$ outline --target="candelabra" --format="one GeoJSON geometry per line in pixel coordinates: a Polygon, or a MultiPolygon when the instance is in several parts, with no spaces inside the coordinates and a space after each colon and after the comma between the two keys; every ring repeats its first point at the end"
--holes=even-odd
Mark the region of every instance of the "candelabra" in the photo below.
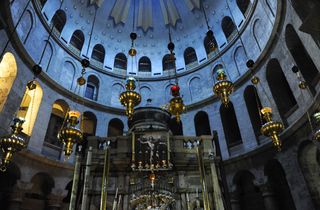
{"type": "Polygon", "coordinates": [[[234,87],[234,84],[229,80],[228,80],[224,70],[221,67],[217,72],[217,80],[218,80],[215,84],[213,88],[214,93],[218,96],[223,104],[227,107],[229,102],[230,101],[229,96],[233,91],[234,87]]]}
{"type": "Polygon", "coordinates": [[[140,104],[141,100],[141,95],[137,92],[135,91],[136,87],[135,83],[135,79],[131,77],[127,78],[126,91],[122,92],[120,95],[119,99],[122,105],[126,107],[126,114],[130,120],[132,118],[134,110],[134,107],[140,104]]]}

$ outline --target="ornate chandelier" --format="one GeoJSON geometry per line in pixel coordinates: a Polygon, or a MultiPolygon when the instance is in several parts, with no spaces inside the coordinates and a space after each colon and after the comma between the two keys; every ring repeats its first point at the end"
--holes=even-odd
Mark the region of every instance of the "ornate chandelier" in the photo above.
{"type": "Polygon", "coordinates": [[[72,154],[74,144],[78,144],[82,142],[83,140],[83,135],[81,131],[77,128],[76,127],[79,122],[80,116],[81,115],[80,112],[71,110],[73,111],[71,111],[68,112],[67,126],[61,129],[58,135],[58,139],[64,144],[64,153],[67,158],[72,154]]]}
{"type": "Polygon", "coordinates": [[[219,80],[214,84],[213,89],[214,93],[218,96],[225,107],[227,107],[230,100],[229,97],[231,93],[232,93],[234,89],[234,85],[231,81],[227,79],[227,77],[223,68],[221,68],[217,70],[217,75],[216,79],[219,80]]]}
{"type": "Polygon", "coordinates": [[[134,107],[140,104],[141,100],[141,95],[137,92],[135,91],[136,87],[135,82],[136,82],[134,78],[133,77],[129,77],[127,80],[126,85],[126,91],[122,92],[120,95],[119,99],[122,105],[125,106],[126,110],[126,114],[130,120],[132,118],[134,111],[134,107]]]}
{"type": "Polygon", "coordinates": [[[23,130],[22,126],[24,122],[24,120],[19,118],[14,118],[13,123],[13,125],[11,125],[11,133],[9,136],[5,136],[1,138],[0,139],[0,147],[2,151],[2,160],[0,170],[2,171],[6,171],[8,165],[12,160],[14,152],[15,153],[20,151],[27,146],[24,138],[22,137],[21,132],[23,130]]]}

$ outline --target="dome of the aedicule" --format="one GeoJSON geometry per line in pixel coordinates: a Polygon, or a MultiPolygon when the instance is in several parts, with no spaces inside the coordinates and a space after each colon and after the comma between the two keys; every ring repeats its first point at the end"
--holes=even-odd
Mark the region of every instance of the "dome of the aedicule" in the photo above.
{"type": "Polygon", "coordinates": [[[0,210],[146,210],[320,210],[319,164],[320,118],[320,3],[315,0],[87,0],[2,0],[0,6],[0,210]]]}

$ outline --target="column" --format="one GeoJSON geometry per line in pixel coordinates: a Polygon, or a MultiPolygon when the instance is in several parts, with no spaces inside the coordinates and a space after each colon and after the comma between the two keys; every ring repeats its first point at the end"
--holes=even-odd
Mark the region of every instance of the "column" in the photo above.
{"type": "Polygon", "coordinates": [[[211,173],[212,182],[213,186],[213,197],[214,205],[215,209],[223,210],[225,209],[224,207],[222,195],[220,186],[217,173],[215,162],[215,158],[213,155],[212,159],[213,158],[210,163],[211,173]]]}
{"type": "Polygon", "coordinates": [[[89,149],[87,154],[86,169],[85,171],[84,186],[82,198],[81,210],[86,210],[88,205],[88,194],[90,186],[90,174],[92,159],[92,147],[89,147],[89,149]]]}
{"type": "Polygon", "coordinates": [[[70,201],[69,210],[75,210],[76,206],[76,197],[78,189],[78,185],[79,179],[80,170],[81,162],[80,163],[81,158],[80,154],[77,154],[76,157],[74,173],[73,178],[73,183],[72,188],[70,201]]]}
{"type": "Polygon", "coordinates": [[[239,195],[237,191],[232,191],[234,192],[230,192],[230,198],[231,206],[232,210],[241,210],[240,204],[240,200],[239,195]]]}
{"type": "Polygon", "coordinates": [[[265,210],[279,210],[278,205],[275,199],[273,191],[271,187],[268,183],[263,183],[265,184],[261,184],[259,187],[263,197],[264,202],[265,210]]]}

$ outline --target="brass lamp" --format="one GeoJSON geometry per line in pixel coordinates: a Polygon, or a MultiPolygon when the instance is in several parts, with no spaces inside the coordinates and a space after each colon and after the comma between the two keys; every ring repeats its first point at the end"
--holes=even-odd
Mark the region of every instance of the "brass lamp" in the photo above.
{"type": "Polygon", "coordinates": [[[279,134],[283,131],[284,127],[282,123],[280,122],[273,121],[272,116],[272,109],[269,107],[265,107],[261,109],[261,112],[263,117],[266,122],[262,125],[261,129],[261,133],[266,136],[271,138],[274,146],[275,146],[278,151],[281,151],[281,147],[282,145],[281,141],[279,137],[279,134]]]}
{"type": "Polygon", "coordinates": [[[24,122],[24,120],[20,118],[15,118],[13,121],[13,125],[11,125],[11,131],[12,129],[11,135],[0,138],[0,147],[2,151],[2,161],[0,170],[2,171],[6,171],[8,164],[12,161],[13,155],[14,153],[18,152],[27,146],[24,138],[22,138],[21,133],[22,129],[23,130],[22,126],[24,122]]]}
{"type": "Polygon", "coordinates": [[[221,67],[217,72],[217,77],[216,77],[218,81],[215,84],[213,88],[214,93],[218,96],[225,107],[227,107],[230,100],[229,97],[229,95],[233,92],[234,88],[234,84],[229,80],[228,80],[224,70],[221,67]]]}
{"type": "Polygon", "coordinates": [[[182,98],[180,95],[180,87],[177,85],[175,85],[171,87],[171,93],[173,97],[170,101],[168,111],[173,115],[176,117],[176,121],[179,123],[181,119],[181,114],[185,111],[186,107],[185,106],[182,98]]]}
{"type": "Polygon", "coordinates": [[[58,139],[64,144],[64,152],[66,157],[69,157],[72,153],[74,144],[78,144],[82,142],[83,140],[83,136],[82,132],[75,126],[79,123],[80,114],[81,116],[80,112],[72,110],[68,112],[67,126],[61,129],[58,135],[58,139]]]}
{"type": "Polygon", "coordinates": [[[126,91],[122,92],[120,95],[119,99],[122,105],[126,107],[126,115],[130,118],[128,119],[132,118],[134,111],[134,107],[140,104],[141,100],[141,95],[137,92],[135,91],[136,87],[135,82],[136,82],[134,78],[132,77],[127,78],[126,91]]]}

